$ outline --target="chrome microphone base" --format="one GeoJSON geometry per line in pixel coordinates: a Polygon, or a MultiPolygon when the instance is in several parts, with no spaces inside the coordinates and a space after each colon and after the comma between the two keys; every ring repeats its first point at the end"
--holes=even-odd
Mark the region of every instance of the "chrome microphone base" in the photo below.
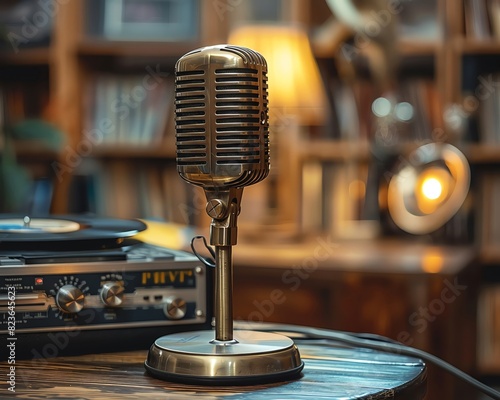
{"type": "Polygon", "coordinates": [[[154,342],[149,351],[145,366],[146,370],[154,377],[169,381],[191,384],[206,385],[248,385],[291,380],[299,377],[304,365],[300,357],[299,350],[290,338],[279,334],[248,331],[234,331],[234,340],[228,341],[215,341],[213,331],[198,331],[172,334],[161,337],[154,342]]]}

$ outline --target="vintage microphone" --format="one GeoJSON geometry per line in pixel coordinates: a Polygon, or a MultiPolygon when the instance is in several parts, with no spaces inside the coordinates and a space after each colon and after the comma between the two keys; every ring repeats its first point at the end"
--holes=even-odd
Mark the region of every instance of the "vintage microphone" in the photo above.
{"type": "Polygon", "coordinates": [[[243,188],[261,181],[268,175],[270,167],[267,80],[267,63],[259,53],[247,48],[228,45],[217,45],[194,50],[181,57],[176,64],[176,125],[177,169],[183,179],[204,189],[207,200],[206,210],[212,221],[210,228],[210,244],[215,247],[215,331],[201,331],[167,335],[157,339],[150,349],[145,365],[149,373],[162,379],[199,384],[247,384],[292,379],[299,376],[303,366],[298,349],[290,338],[278,334],[249,331],[233,332],[232,291],[232,248],[237,242],[237,223],[243,188]]]}

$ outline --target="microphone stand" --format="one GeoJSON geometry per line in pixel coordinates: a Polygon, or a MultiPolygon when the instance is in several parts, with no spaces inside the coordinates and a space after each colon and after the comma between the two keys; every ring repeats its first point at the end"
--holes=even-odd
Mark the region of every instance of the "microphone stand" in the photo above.
{"type": "Polygon", "coordinates": [[[232,188],[226,192],[215,194],[210,191],[206,191],[207,199],[208,200],[206,210],[208,215],[212,217],[212,221],[210,227],[210,244],[215,247],[215,262],[216,266],[215,277],[215,342],[234,342],[233,333],[233,277],[232,246],[237,245],[237,218],[240,211],[240,205],[243,188],[232,188]]]}
{"type": "Polygon", "coordinates": [[[233,323],[232,300],[232,246],[215,246],[216,261],[215,282],[215,341],[233,341],[233,323]]]}
{"type": "Polygon", "coordinates": [[[150,374],[161,379],[189,384],[230,385],[258,384],[295,379],[299,376],[304,366],[297,347],[290,338],[274,333],[247,331],[237,331],[237,338],[233,337],[233,275],[232,248],[237,242],[237,221],[243,188],[205,188],[207,200],[206,212],[213,218],[210,227],[210,244],[215,247],[215,336],[213,331],[206,331],[175,333],[161,337],[154,342],[149,351],[145,367],[150,374]]]}

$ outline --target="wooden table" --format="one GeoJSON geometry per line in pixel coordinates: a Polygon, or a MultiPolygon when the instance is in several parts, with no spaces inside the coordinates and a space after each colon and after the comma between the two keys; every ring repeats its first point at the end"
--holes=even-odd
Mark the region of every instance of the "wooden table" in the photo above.
{"type": "Polygon", "coordinates": [[[138,351],[122,353],[97,354],[41,360],[16,360],[15,394],[8,391],[5,376],[8,366],[5,362],[0,364],[3,378],[0,382],[0,398],[15,397],[19,399],[143,399],[190,399],[196,396],[205,399],[339,399],[392,399],[419,400],[425,397],[427,376],[425,364],[420,360],[398,355],[377,352],[365,349],[342,347],[327,342],[296,340],[305,364],[302,377],[295,381],[254,386],[209,387],[175,384],[155,379],[147,375],[143,365],[147,351],[138,351]]]}
{"type": "MultiPolygon", "coordinates": [[[[292,245],[288,243],[259,242],[245,243],[244,239],[234,248],[234,315],[236,320],[292,324],[361,333],[374,333],[400,341],[407,345],[421,349],[441,358],[472,375],[476,375],[476,323],[480,270],[476,264],[477,250],[469,246],[448,246],[393,239],[358,241],[338,241],[331,237],[319,235],[292,245]]],[[[467,385],[435,366],[428,365],[428,397],[434,399],[474,398],[475,392],[467,385]]]]}

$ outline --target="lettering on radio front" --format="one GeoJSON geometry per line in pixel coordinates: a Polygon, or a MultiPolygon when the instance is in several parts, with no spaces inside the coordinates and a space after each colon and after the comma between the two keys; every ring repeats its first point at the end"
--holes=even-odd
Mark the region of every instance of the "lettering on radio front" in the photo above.
{"type": "Polygon", "coordinates": [[[193,269],[187,269],[185,270],[156,271],[142,273],[142,285],[150,285],[181,284],[186,287],[194,287],[195,285],[193,278],[193,269]]]}

